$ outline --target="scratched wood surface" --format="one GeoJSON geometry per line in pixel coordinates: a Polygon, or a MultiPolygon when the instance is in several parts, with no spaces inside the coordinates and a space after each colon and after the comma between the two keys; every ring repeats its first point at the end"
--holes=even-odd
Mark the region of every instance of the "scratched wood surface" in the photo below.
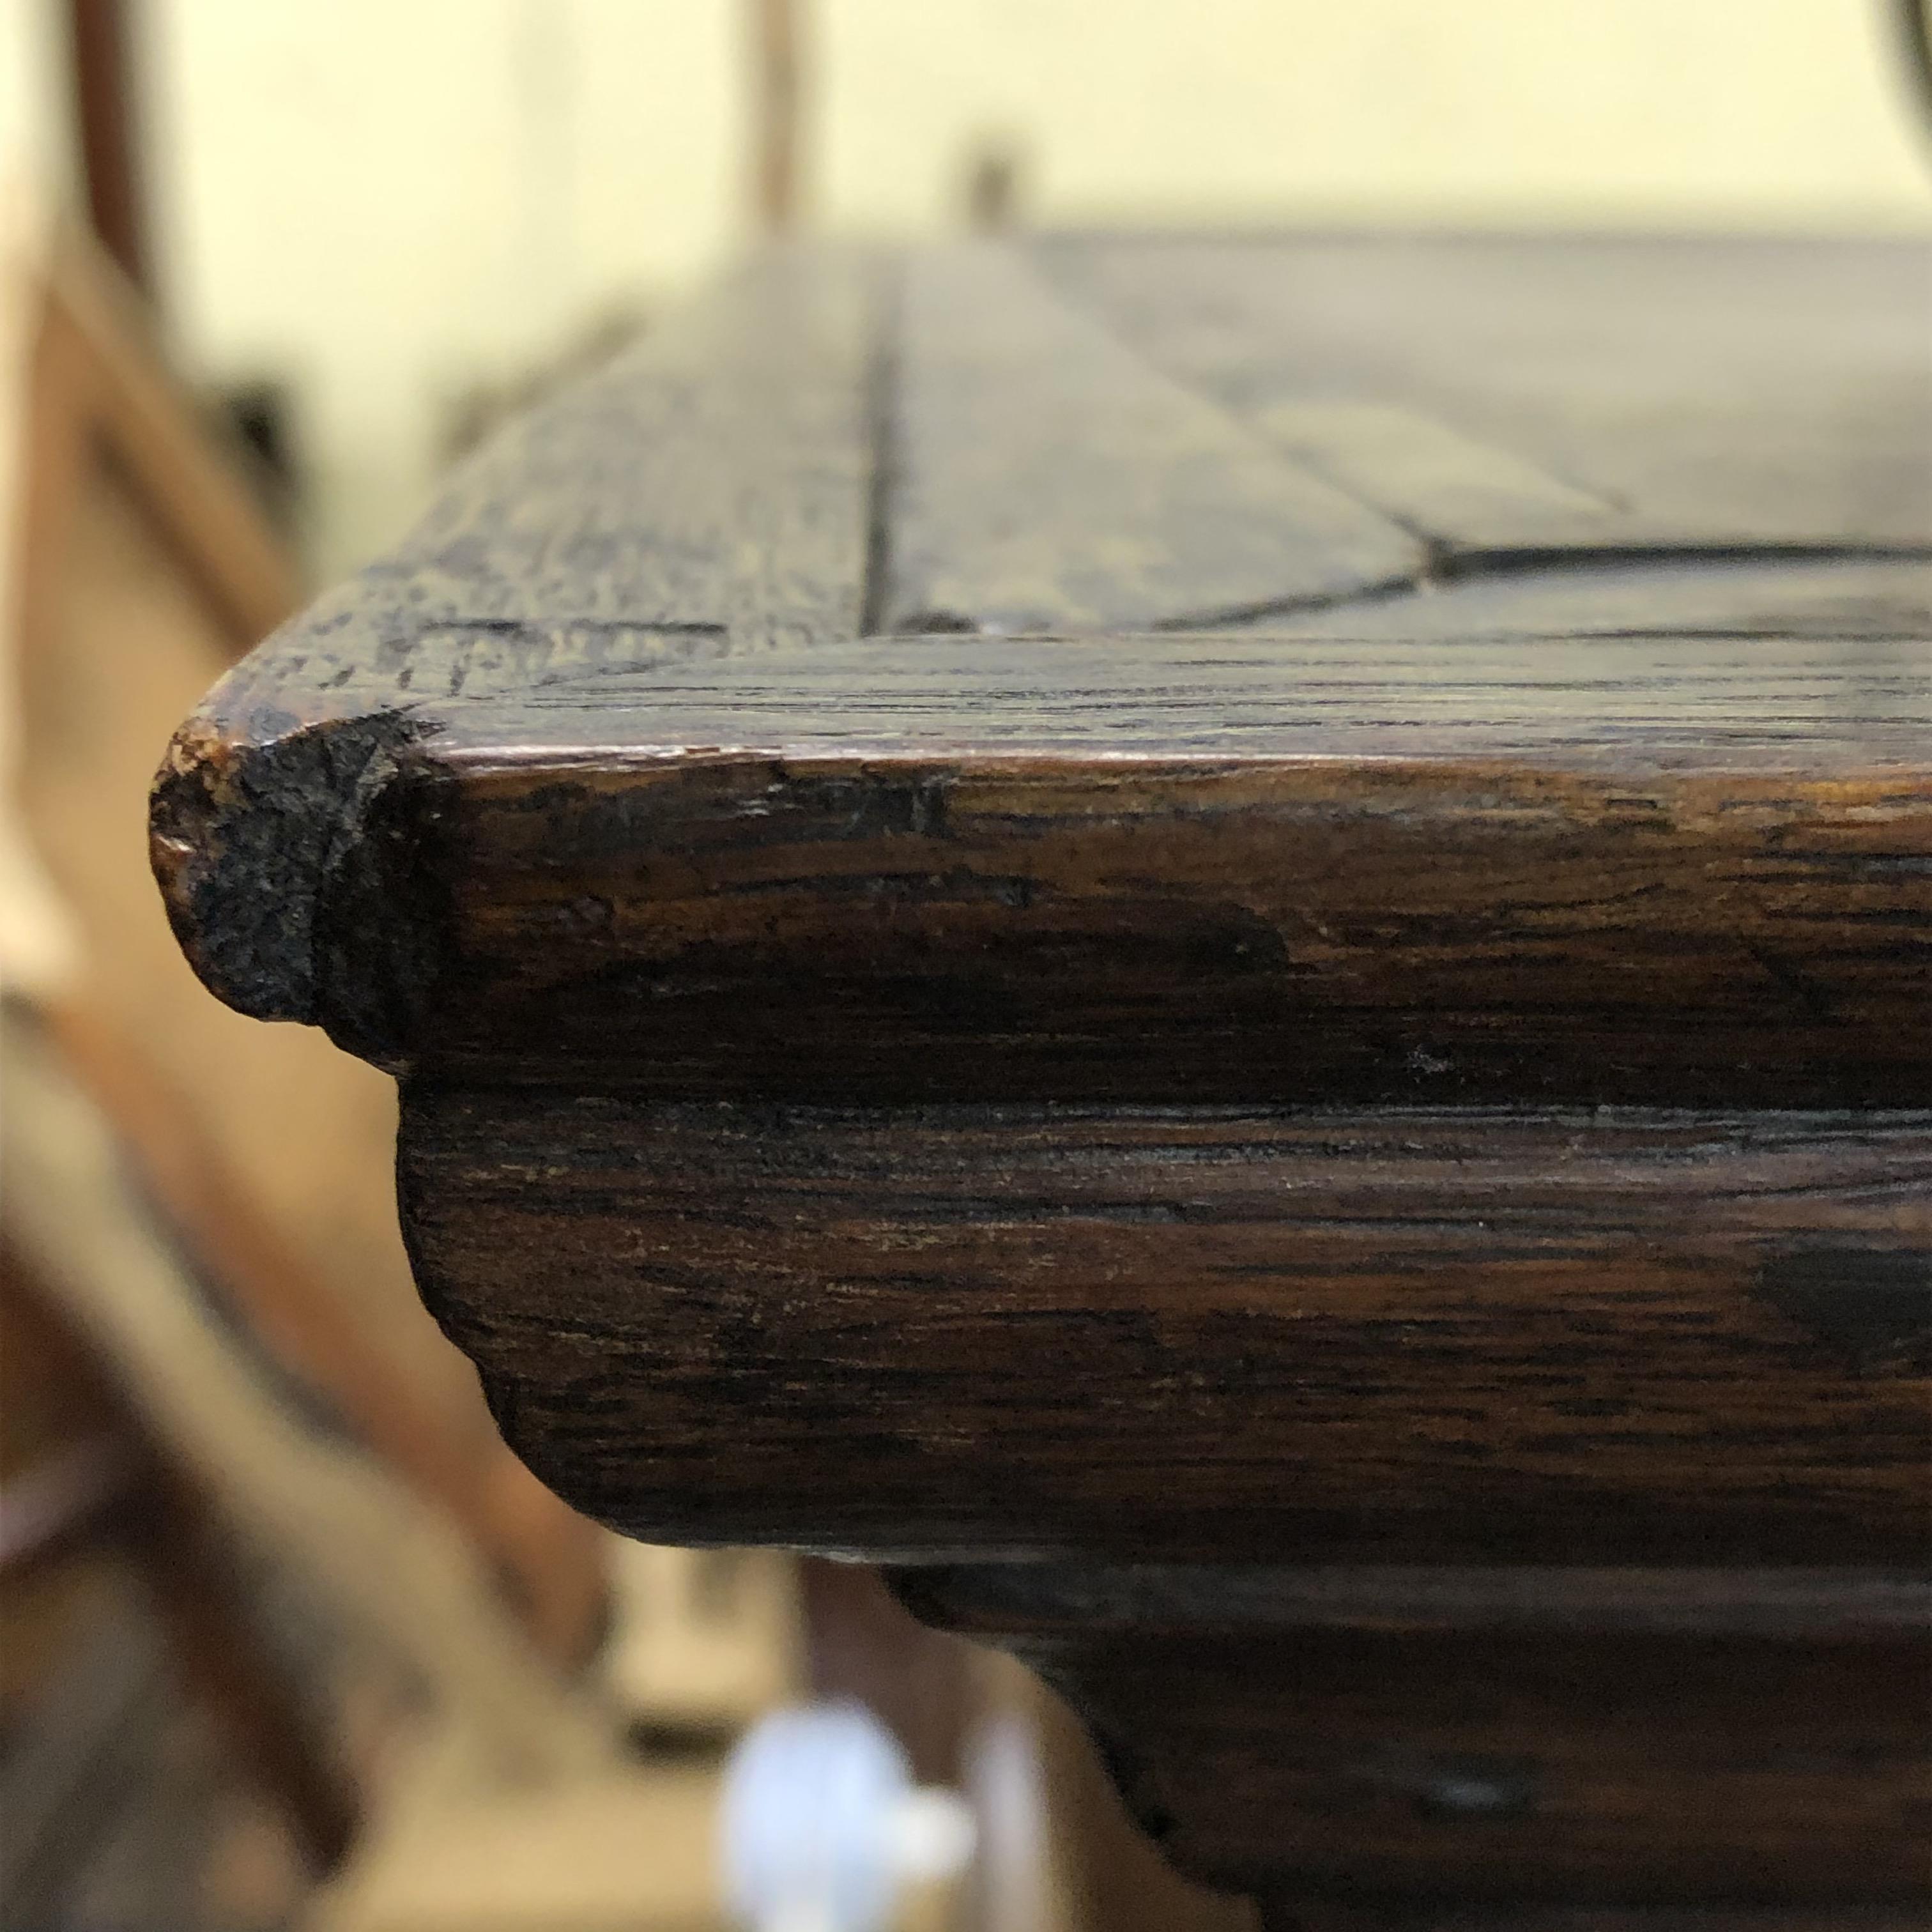
{"type": "Polygon", "coordinates": [[[1672,682],[1671,715],[1658,717],[1658,649],[1624,640],[1488,650],[1481,663],[1436,671],[1427,650],[1188,639],[828,651],[781,678],[724,663],[656,693],[640,728],[742,751],[472,756],[446,739],[402,758],[366,842],[335,870],[322,1015],[345,1042],[394,1064],[470,1064],[627,1083],[656,1094],[892,1101],[943,1098],[1912,1106],[1932,1090],[1925,934],[1932,913],[1932,791],[1914,758],[1932,742],[1932,701],[1910,643],[1870,642],[1858,680],[1821,688],[1796,640],[1672,682]]]}
{"type": "Polygon", "coordinates": [[[677,1094],[1580,1102],[1910,1105],[1932,1080],[1926,989],[1932,518],[1923,503],[1929,379],[1909,352],[1923,262],[1912,248],[1335,244],[964,249],[890,262],[781,253],[484,454],[404,546],[272,641],[185,728],[157,797],[155,851],[179,933],[211,986],[248,1012],[314,1020],[383,1064],[494,1062],[518,1077],[568,1064],[677,1094]],[[1340,480],[1258,417],[1328,409],[1360,463],[1340,480]],[[1390,428],[1449,369],[1481,389],[1468,433],[1390,428]],[[1552,437],[1594,477],[1588,514],[1544,471],[1552,437]],[[1372,329],[1348,305],[1358,280],[1388,299],[1372,329]],[[1672,414],[1632,412],[1645,368],[1672,414]]]}
{"type": "Polygon", "coordinates": [[[778,250],[481,456],[406,543],[256,652],[182,728],[153,795],[153,854],[177,934],[209,986],[247,1012],[312,1022],[404,1078],[401,1207],[421,1287],[480,1370],[508,1439],[572,1501],[637,1532],[892,1558],[922,1613],[1019,1648],[1096,1724],[1142,1821],[1198,1876],[1282,1900],[1729,1906],[1916,1900],[1927,1754],[1915,1741],[1932,1521],[1932,358],[1918,243],[1081,238],[889,256],[778,250]]]}
{"type": "Polygon", "coordinates": [[[879,1556],[1004,1550],[1093,1556],[1560,1562],[1916,1561],[1932,1512],[1932,1402],[1924,1258],[1932,1244],[1932,1116],[1574,1118],[1124,1112],[1012,1108],[876,1113],[692,1106],[408,1085],[400,1176],[419,1282],[444,1326],[478,1364],[498,1417],[544,1474],[593,1511],[651,1540],[782,1540],[879,1556]],[[562,1270],[530,1272],[531,1254],[568,1255],[562,1270]]]}
{"type": "Polygon", "coordinates": [[[1444,659],[1438,644],[1195,635],[1089,640],[943,639],[656,668],[642,683],[590,676],[516,743],[473,742],[505,722],[489,698],[278,740],[260,757],[211,751],[164,783],[156,820],[178,922],[210,982],[250,1011],[321,1019],[344,1043],[388,1064],[470,1060],[625,1079],[658,1092],[889,1100],[963,1097],[1909,1106],[1932,1089],[1925,932],[1932,914],[1932,696],[1919,638],[1864,638],[1841,656],[1803,637],[1710,640],[1690,664],[1681,639],[1497,640],[1444,659]],[[316,798],[333,784],[354,800],[355,836],[316,798]]]}

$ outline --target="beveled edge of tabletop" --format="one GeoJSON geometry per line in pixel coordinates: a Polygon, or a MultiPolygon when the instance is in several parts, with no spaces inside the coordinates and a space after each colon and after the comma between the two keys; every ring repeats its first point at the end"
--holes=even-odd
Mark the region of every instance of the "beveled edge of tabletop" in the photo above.
{"type": "Polygon", "coordinates": [[[782,249],[760,258],[617,362],[519,423],[465,468],[405,543],[277,634],[220,684],[171,745],[154,794],[152,851],[172,923],[198,972],[229,1003],[261,1017],[326,1020],[332,935],[318,910],[338,878],[409,836],[401,804],[425,777],[517,770],[527,779],[704,766],[995,771],[1031,764],[1117,794],[1124,776],[1240,764],[1281,770],[1424,767],[1586,776],[1602,784],[1713,776],[1862,788],[1874,810],[1921,797],[1926,778],[1926,550],[1847,535],[1816,542],[1660,544],[1638,524],[1458,565],[1358,508],[1068,306],[1013,251],[975,248],[905,258],[782,249]],[[972,513],[991,482],[1072,452],[1066,472],[1134,541],[1114,547],[1150,627],[1108,621],[1081,602],[1087,581],[1056,580],[1044,603],[1075,621],[1007,628],[1000,610],[1028,608],[1038,544],[1016,560],[1001,525],[922,565],[906,536],[972,513]],[[968,571],[989,616],[896,608],[880,578],[946,584],[968,571]],[[1186,628],[1190,596],[1244,576],[1290,594],[1201,611],[1220,628],[1186,628]],[[1539,573],[1571,579],[1554,628],[1502,582],[1539,573]],[[1105,434],[1126,398],[1152,449],[1138,477],[1105,434]],[[1043,440],[1034,418],[1064,387],[1083,432],[1043,440]],[[959,428],[1012,392],[987,452],[959,428]],[[1645,618],[1646,571],[1678,573],[1661,614],[1645,618]],[[930,365],[909,406],[905,363],[930,365]],[[910,492],[901,530],[888,494],[910,492]]]}

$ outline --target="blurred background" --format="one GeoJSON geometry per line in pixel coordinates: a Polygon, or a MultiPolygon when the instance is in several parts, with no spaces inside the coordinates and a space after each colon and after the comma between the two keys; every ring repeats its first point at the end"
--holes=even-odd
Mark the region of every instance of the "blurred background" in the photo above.
{"type": "MultiPolygon", "coordinates": [[[[815,230],[877,236],[941,232],[966,219],[975,174],[1010,165],[1015,214],[1040,225],[1262,223],[1898,229],[1932,220],[1932,194],[1886,0],[800,0],[790,14],[798,88],[793,214],[815,230]]],[[[510,381],[602,327],[670,302],[746,241],[762,218],[757,173],[771,86],[758,42],[783,43],[758,0],[127,0],[122,9],[139,243],[170,351],[196,385],[283,386],[308,485],[304,550],[322,576],[339,573],[391,538],[423,500],[467,391],[510,381]]],[[[77,190],[65,0],[0,0],[0,119],[40,178],[72,201],[77,190]]]]}
{"type": "Polygon", "coordinates": [[[717,1852],[734,1743],[757,1740],[734,1790],[795,1812],[840,1780],[872,1794],[859,1820],[813,1816],[821,1843],[849,1828],[900,1874],[866,1924],[958,1932],[1210,1932],[1246,1918],[1172,1878],[1126,1826],[1078,1727],[1022,1672],[912,1624],[866,1572],[772,1556],[621,1546],[550,1498],[500,1449],[470,1374],[416,1302],[394,1222],[389,1083],[312,1034],[242,1021],[200,991],[168,935],[145,862],[144,794],[170,730],[216,674],[308,594],[397,538],[453,460],[499,421],[640,331],[736,250],[772,232],[892,240],[1000,226],[1303,225],[1932,232],[1928,76],[1912,61],[1908,0],[0,0],[0,983],[6,992],[0,1216],[0,1928],[706,1928],[733,1924],[717,1852]],[[808,1700],[844,1713],[816,1732],[756,1727],[808,1700]]]}

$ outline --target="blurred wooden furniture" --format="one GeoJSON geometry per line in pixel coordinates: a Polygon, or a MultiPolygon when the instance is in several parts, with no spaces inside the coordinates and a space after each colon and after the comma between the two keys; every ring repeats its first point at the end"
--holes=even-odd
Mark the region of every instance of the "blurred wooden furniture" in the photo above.
{"type": "Polygon", "coordinates": [[[153,794],[153,855],[176,932],[207,985],[244,1013],[310,1022],[403,1079],[400,1200],[418,1284],[532,1467],[592,1514],[655,1540],[782,1542],[890,1563],[908,1602],[1034,1660],[1090,1718],[1144,1825],[1186,1870],[1261,1898],[1272,1922],[1563,1906],[1922,1910],[1926,1885],[1931,1013],[1924,939],[1932,856],[1932,430],[1918,246],[1681,242],[1076,241],[874,260],[781,250],[482,453],[409,541],[247,659],[182,728],[153,794]]]}
{"type": "MultiPolygon", "coordinates": [[[[595,1643],[604,1610],[602,1537],[548,1496],[501,1448],[466,1431],[362,1323],[287,1226],[260,1168],[268,1144],[233,1123],[254,1084],[304,1077],[315,1110],[338,1114],[344,1134],[364,1139],[371,1179],[386,1166],[387,1120],[361,1103],[364,1070],[320,1066],[307,1052],[250,1066],[177,1010],[204,1004],[148,933],[164,938],[143,884],[133,815],[153,746],[168,728],[162,686],[183,646],[202,654],[191,682],[231,661],[296,606],[292,560],[248,490],[243,451],[226,447],[185,397],[148,341],[136,302],[90,244],[63,234],[44,250],[22,415],[21,516],[6,709],[22,746],[4,824],[53,881],[34,917],[58,926],[63,965],[48,985],[11,987],[34,994],[65,1057],[128,1142],[147,1187],[197,1266],[266,1346],[394,1466],[475,1534],[549,1655],[579,1664],[595,1643]],[[117,607],[88,611],[81,574],[138,582],[117,607]],[[158,536],[160,559],[128,554],[158,536]],[[137,528],[114,527],[130,499],[137,528]]],[[[312,1190],[343,1184],[340,1155],[314,1132],[314,1115],[302,1135],[312,1190]]],[[[7,908],[8,968],[21,948],[49,950],[20,929],[27,917],[18,898],[7,908]]]]}
{"type": "MultiPolygon", "coordinates": [[[[0,1224],[0,1345],[9,1355],[6,1408],[42,1412],[37,1453],[5,1472],[4,1514],[15,1531],[0,1556],[0,1575],[10,1588],[28,1567],[54,1562],[85,1545],[105,1545],[131,1560],[182,1679],[215,1718],[228,1751],[269,1797],[311,1870],[326,1872],[344,1856],[356,1832],[359,1804],[352,1773],[241,1604],[249,1592],[219,1505],[103,1367],[99,1351],[32,1259],[16,1252],[12,1228],[0,1224]]],[[[75,1786],[51,1793],[58,1805],[87,1808],[91,1796],[77,1771],[75,1786]]],[[[8,1863],[8,1880],[40,1862],[26,1844],[8,1863]]],[[[27,1910],[27,1899],[2,1882],[0,1892],[15,1912],[27,1910]]],[[[12,1103],[30,1105],[34,1096],[31,1078],[12,1103]]],[[[22,1765],[22,1779],[32,1776],[30,1756],[22,1765]]]]}
{"type": "Polygon", "coordinates": [[[104,257],[79,236],[62,232],[46,252],[38,324],[29,368],[21,604],[24,632],[36,637],[58,626],[62,568],[94,454],[105,450],[130,482],[220,629],[244,649],[286,616],[298,600],[298,581],[287,548],[270,528],[236,471],[249,460],[193,406],[152,347],[138,300],[104,257]]]}
{"type": "MultiPolygon", "coordinates": [[[[510,1811],[520,1792],[628,1806],[641,1834],[662,1800],[660,1777],[630,1763],[621,1715],[550,1668],[513,1624],[478,1553],[448,1519],[395,1482],[351,1444],[286,1406],[261,1376],[248,1345],[200,1296],[119,1162],[108,1121],[70,1076],[46,1034],[11,1010],[0,1016],[10,1102],[1,1132],[10,1191],[4,1224],[8,1255],[134,1414],[164,1494],[182,1506],[143,1514],[157,1574],[180,1574],[184,1609],[200,1613],[206,1639],[194,1651],[235,1675],[234,1648],[245,1626],[224,1608],[227,1593],[190,1574],[216,1530],[286,1564],[386,1669],[402,1672],[425,1712],[416,1735],[380,1769],[342,1765],[338,1714],[320,1686],[308,1685],[308,1712],[250,1660],[247,1682],[222,1700],[226,1712],[251,1714],[277,1789],[291,1795],[322,1870],[354,1850],[325,1902],[320,1922],[350,1926],[464,1922],[418,1909],[412,1920],[376,1908],[394,1887],[394,1850],[482,1811],[507,1857],[514,1858],[510,1811]]],[[[599,1894],[635,1904],[646,1853],[635,1846],[604,1869],[599,1894]]],[[[554,1924],[549,1916],[514,1916],[517,1886],[500,1874],[508,1924],[554,1924]]],[[[435,1894],[410,1859],[412,1898],[435,1894]]]]}
{"type": "Polygon", "coordinates": [[[255,1622],[258,1557],[387,1658],[367,1674],[408,1706],[440,1686],[456,1736],[472,1738],[475,1703],[539,1742],[471,1752],[484,1784],[492,1762],[562,1752],[588,1732],[598,1763],[626,1764],[625,1711],[613,1700],[590,1723],[574,1688],[610,1621],[606,1534],[557,1502],[488,1431],[466,1364],[446,1348],[445,1389],[392,1333],[421,1316],[394,1232],[388,1082],[317,1040],[250,1028],[211,1006],[173,950],[147,876],[140,808],[152,761],[182,703],[294,606],[296,573],[235,464],[165,370],[124,288],[86,242],[40,236],[11,200],[0,208],[0,416],[5,678],[0,699],[0,992],[5,994],[6,1190],[0,1221],[0,1408],[8,1418],[0,1542],[10,1592],[24,1567],[70,1561],[82,1544],[130,1556],[160,1612],[170,1653],[321,1874],[370,1822],[368,1712],[328,1708],[344,1687],[264,1646],[255,1622]],[[369,1616],[356,1586],[383,1592],[382,1616],[369,1616]],[[384,1308],[382,1240],[395,1252],[384,1308]]]}

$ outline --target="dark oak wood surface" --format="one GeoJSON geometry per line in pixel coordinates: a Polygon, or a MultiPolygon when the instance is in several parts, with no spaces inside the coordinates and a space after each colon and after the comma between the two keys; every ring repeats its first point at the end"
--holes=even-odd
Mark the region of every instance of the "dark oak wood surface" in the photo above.
{"type": "Polygon", "coordinates": [[[1047,280],[1074,307],[1100,315],[1138,353],[1447,551],[1468,558],[1604,549],[1924,548],[1932,524],[1932,479],[1924,457],[1932,388],[1923,328],[1932,275],[1924,245],[1685,236],[1674,238],[1411,238],[1396,245],[1357,236],[1303,236],[1292,246],[1210,238],[1148,244],[1090,237],[1042,250],[1047,280]]]}
{"type": "Polygon", "coordinates": [[[1082,238],[890,256],[778,250],[482,455],[405,544],[265,645],[182,728],[154,791],[154,853],[177,933],[211,988],[248,1012],[313,1022],[404,1078],[403,1218],[424,1294],[478,1365],[509,1441],[573,1502],[635,1532],[888,1558],[921,1613],[1019,1649],[1094,1721],[1144,1822],[1193,1871],[1270,1897],[1330,1904],[1916,1903],[1927,1896],[1926,1581],[1932,1528],[1932,393],[1927,250],[1918,243],[1082,238]]]}
{"type": "Polygon", "coordinates": [[[475,1060],[539,1078],[566,1065],[670,1096],[762,1092],[795,1099],[992,1098],[1901,1106],[1932,1092],[1927,987],[1932,708],[1921,640],[1505,640],[1460,647],[1243,636],[939,640],[658,666],[636,683],[557,664],[525,744],[476,742],[507,722],[492,708],[373,718],[240,752],[209,751],[161,794],[163,854],[197,961],[220,988],[266,1014],[321,1018],[343,1042],[392,1065],[475,1060]],[[356,802],[347,843],[311,791],[335,783],[356,802]],[[287,877],[320,821],[333,839],[310,879],[287,877]]]}
{"type": "Polygon", "coordinates": [[[1502,1641],[1480,1630],[1414,1637],[1316,1627],[1282,1639],[1212,1633],[1043,1640],[1028,1628],[1006,1637],[1022,1657],[1072,1695],[1113,1748],[1116,1773],[1142,1823],[1178,1860],[1231,1886],[1265,1893],[1292,1877],[1294,1896],[1395,1906],[1420,1898],[1454,1902],[1464,1910],[1538,1902],[1654,1906],[1686,1900],[1828,1907],[1864,1898],[1923,1903],[1928,1887],[1924,1712],[1932,1698],[1932,1661],[1920,1623],[1889,1643],[1812,1645],[1761,1642],[1736,1634],[1618,1638],[1516,1630],[1502,1641]]]}
{"type": "Polygon", "coordinates": [[[648,1540],[772,1540],[903,1557],[976,1551],[1244,1560],[1646,1562],[1914,1562],[1932,1508],[1932,1115],[1535,1118],[955,1108],[922,1114],[646,1106],[579,1095],[452,1090],[406,1088],[401,1195],[419,1281],[440,1320],[478,1364],[500,1421],[548,1480],[648,1540]]]}

